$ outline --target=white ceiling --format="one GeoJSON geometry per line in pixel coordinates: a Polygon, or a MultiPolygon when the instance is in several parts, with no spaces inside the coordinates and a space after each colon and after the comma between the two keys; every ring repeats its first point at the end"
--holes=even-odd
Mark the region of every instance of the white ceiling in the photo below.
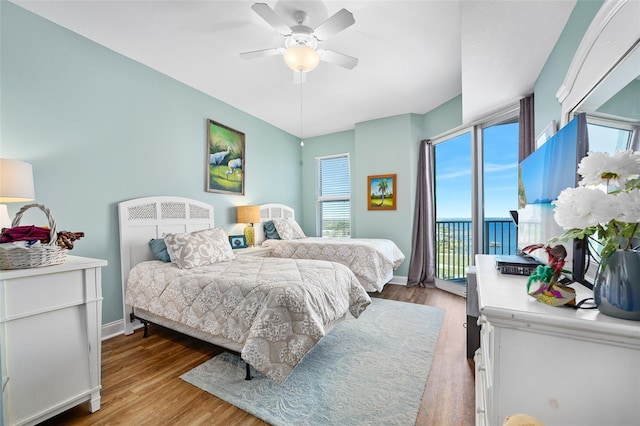
{"type": "MultiPolygon", "coordinates": [[[[360,63],[352,71],[325,62],[307,75],[302,90],[305,138],[351,129],[359,122],[407,113],[424,114],[463,92],[463,120],[467,123],[512,104],[533,91],[535,82],[574,6],[575,0],[527,0],[317,1],[264,1],[292,26],[294,10],[305,10],[308,14],[308,25],[314,28],[343,7],[354,13],[355,24],[327,40],[321,47],[357,57],[360,63]]],[[[300,85],[293,85],[293,73],[279,56],[248,60],[240,58],[238,53],[283,45],[283,38],[251,9],[252,1],[225,1],[147,0],[125,1],[101,0],[48,1],[12,0],[22,7],[290,133],[300,137],[300,85]]]]}

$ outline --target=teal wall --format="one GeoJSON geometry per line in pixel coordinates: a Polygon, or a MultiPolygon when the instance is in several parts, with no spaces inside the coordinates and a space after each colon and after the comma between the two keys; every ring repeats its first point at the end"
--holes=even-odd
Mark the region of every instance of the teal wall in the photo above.
{"type": "Polygon", "coordinates": [[[462,113],[462,96],[461,94],[424,115],[424,124],[423,122],[425,138],[432,139],[438,135],[460,126],[463,124],[462,113]]]}
{"type": "Polygon", "coordinates": [[[561,122],[561,105],[557,99],[556,94],[564,80],[575,53],[584,35],[595,15],[602,5],[603,0],[578,0],[556,44],[537,79],[534,87],[535,99],[534,111],[535,117],[535,136],[539,135],[552,120],[556,121],[558,126],[561,122]]]}
{"type": "Polygon", "coordinates": [[[422,121],[420,116],[406,114],[360,123],[355,126],[355,149],[354,168],[352,174],[354,181],[354,191],[352,198],[354,215],[357,218],[353,232],[354,237],[371,238],[385,238],[393,240],[408,259],[395,271],[396,275],[407,276],[411,249],[411,237],[415,200],[416,174],[419,145],[422,134],[422,121]],[[369,189],[367,175],[397,174],[396,210],[372,211],[367,209],[369,189]]]}
{"type": "MultiPolygon", "coordinates": [[[[298,139],[260,120],[41,18],[3,0],[0,4],[1,36],[1,104],[0,156],[28,161],[33,165],[36,196],[35,201],[51,209],[59,230],[81,231],[86,233],[70,254],[107,259],[109,264],[103,271],[103,324],[122,319],[117,206],[118,202],[133,198],[156,195],[174,195],[197,199],[214,205],[216,224],[232,232],[243,229],[235,223],[235,205],[278,202],[300,209],[300,148],[298,139]],[[230,196],[205,192],[206,136],[207,117],[245,133],[246,139],[245,196],[230,196]]],[[[22,224],[46,223],[44,216],[36,210],[23,218],[22,224]]],[[[9,204],[11,216],[24,204],[9,204]]]]}

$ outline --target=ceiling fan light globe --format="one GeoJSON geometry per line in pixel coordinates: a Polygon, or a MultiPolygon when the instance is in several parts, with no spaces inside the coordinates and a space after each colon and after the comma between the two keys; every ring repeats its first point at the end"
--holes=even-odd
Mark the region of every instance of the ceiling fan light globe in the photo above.
{"type": "Polygon", "coordinates": [[[305,45],[298,45],[287,48],[283,56],[288,67],[295,71],[309,72],[315,69],[318,65],[320,61],[320,57],[317,51],[305,45]]]}

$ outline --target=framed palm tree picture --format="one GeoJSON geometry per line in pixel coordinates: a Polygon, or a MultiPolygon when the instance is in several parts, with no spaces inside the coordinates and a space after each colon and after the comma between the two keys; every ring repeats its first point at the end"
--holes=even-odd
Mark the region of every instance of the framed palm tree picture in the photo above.
{"type": "Polygon", "coordinates": [[[213,192],[240,195],[244,195],[245,149],[245,134],[209,119],[208,118],[207,123],[206,188],[206,192],[213,192]]]}
{"type": "Polygon", "coordinates": [[[385,175],[376,175],[368,176],[368,192],[367,196],[368,204],[368,210],[396,210],[396,174],[387,174],[385,175]]]}

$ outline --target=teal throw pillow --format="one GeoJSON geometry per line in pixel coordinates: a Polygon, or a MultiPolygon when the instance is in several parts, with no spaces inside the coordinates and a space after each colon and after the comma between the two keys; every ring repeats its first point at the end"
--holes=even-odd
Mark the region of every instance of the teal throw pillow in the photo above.
{"type": "Polygon", "coordinates": [[[269,221],[264,223],[264,227],[265,235],[266,239],[281,239],[277,231],[273,222],[274,221],[269,221]]]}
{"type": "Polygon", "coordinates": [[[156,259],[165,262],[170,262],[171,260],[167,250],[167,247],[164,239],[151,239],[148,243],[156,259]]]}

